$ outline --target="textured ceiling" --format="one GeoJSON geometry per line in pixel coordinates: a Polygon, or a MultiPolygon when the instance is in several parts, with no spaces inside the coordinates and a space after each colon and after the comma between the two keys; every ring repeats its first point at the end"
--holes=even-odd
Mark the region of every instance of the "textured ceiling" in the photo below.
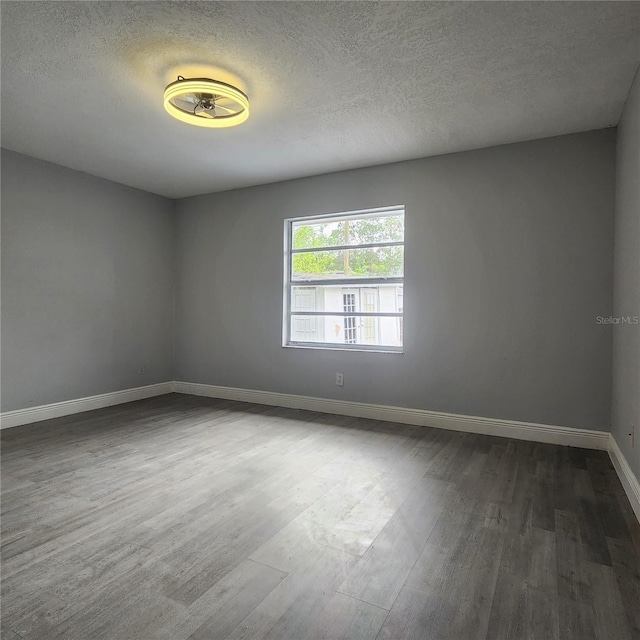
{"type": "Polygon", "coordinates": [[[328,172],[615,125],[640,58],[640,2],[2,2],[2,146],[20,152],[169,197],[179,197],[328,172]],[[210,130],[190,126],[168,117],[162,106],[163,87],[178,75],[209,75],[238,84],[251,98],[251,117],[247,123],[232,129],[210,130]]]}

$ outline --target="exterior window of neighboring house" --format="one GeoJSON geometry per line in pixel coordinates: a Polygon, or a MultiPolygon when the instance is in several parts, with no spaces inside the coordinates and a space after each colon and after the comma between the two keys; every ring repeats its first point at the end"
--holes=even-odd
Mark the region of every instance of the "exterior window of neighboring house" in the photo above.
{"type": "MultiPolygon", "coordinates": [[[[356,316],[346,315],[344,317],[344,340],[345,344],[357,344],[357,320],[356,316]]],[[[343,293],[343,311],[348,314],[356,311],[356,293],[343,293]]]]}
{"type": "Polygon", "coordinates": [[[378,209],[285,220],[285,274],[283,344],[287,346],[386,351],[403,351],[404,227],[404,206],[395,206],[378,209]]]}

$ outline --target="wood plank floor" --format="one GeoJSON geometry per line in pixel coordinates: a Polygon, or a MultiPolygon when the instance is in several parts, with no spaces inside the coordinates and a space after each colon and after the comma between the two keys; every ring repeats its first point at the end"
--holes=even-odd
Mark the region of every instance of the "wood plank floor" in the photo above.
{"type": "Polygon", "coordinates": [[[606,453],[469,434],[178,395],[170,395],[4,431],[2,437],[2,639],[65,640],[379,639],[637,640],[640,636],[640,530],[606,453]]]}

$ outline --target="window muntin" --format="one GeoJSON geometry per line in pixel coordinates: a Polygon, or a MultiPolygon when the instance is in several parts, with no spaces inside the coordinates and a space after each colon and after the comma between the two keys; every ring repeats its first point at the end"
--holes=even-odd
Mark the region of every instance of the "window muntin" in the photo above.
{"type": "Polygon", "coordinates": [[[286,220],[286,267],[284,344],[288,346],[309,346],[365,350],[402,351],[403,334],[404,228],[404,206],[309,218],[286,220]]]}

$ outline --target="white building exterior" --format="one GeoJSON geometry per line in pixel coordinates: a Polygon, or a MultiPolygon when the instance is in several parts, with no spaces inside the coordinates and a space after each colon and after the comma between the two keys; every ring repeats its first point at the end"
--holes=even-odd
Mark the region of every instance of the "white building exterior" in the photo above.
{"type": "MultiPolygon", "coordinates": [[[[403,328],[401,317],[383,317],[327,315],[325,316],[291,316],[291,334],[290,338],[292,342],[313,342],[318,343],[402,346],[403,328]]],[[[403,313],[403,286],[394,283],[368,286],[306,285],[297,285],[292,288],[291,310],[298,312],[303,311],[353,313],[381,312],[386,313],[403,313]]]]}

